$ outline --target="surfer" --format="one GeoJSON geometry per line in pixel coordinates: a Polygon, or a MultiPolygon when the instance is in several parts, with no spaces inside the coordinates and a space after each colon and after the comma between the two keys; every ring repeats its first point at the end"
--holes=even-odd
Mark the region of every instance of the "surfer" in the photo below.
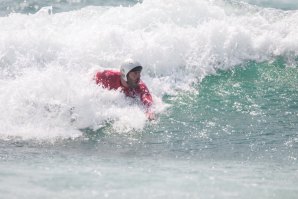
{"type": "Polygon", "coordinates": [[[155,116],[151,109],[152,103],[153,105],[153,100],[151,95],[147,87],[144,82],[140,80],[141,72],[143,68],[140,63],[132,59],[127,59],[121,64],[120,71],[108,70],[100,71],[95,74],[95,78],[96,84],[100,85],[104,88],[111,90],[116,90],[120,89],[126,96],[133,98],[138,98],[142,103],[145,108],[146,115],[149,120],[154,120],[155,116]]]}

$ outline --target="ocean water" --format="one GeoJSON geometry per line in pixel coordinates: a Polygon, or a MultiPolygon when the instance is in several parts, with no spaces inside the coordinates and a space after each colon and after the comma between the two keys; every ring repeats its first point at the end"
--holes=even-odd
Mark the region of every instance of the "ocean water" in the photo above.
{"type": "Polygon", "coordinates": [[[84,0],[37,0],[17,1],[0,0],[0,198],[181,198],[294,199],[298,198],[298,11],[298,2],[287,0],[248,0],[244,1],[228,0],[120,0],[106,1],[84,0]],[[144,66],[142,78],[149,88],[154,98],[154,110],[157,116],[155,121],[147,121],[142,109],[138,104],[116,91],[108,91],[94,84],[92,78],[96,70],[118,69],[122,61],[129,57],[139,60],[144,66]]]}

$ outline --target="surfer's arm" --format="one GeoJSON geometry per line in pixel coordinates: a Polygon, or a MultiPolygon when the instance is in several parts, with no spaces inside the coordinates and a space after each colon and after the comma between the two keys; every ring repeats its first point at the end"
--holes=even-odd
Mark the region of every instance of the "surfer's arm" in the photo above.
{"type": "Polygon", "coordinates": [[[152,104],[153,104],[152,97],[150,94],[151,93],[147,94],[144,97],[143,95],[142,101],[145,107],[145,110],[146,116],[149,120],[153,120],[155,119],[155,115],[151,108],[152,104]]]}
{"type": "Polygon", "coordinates": [[[141,89],[141,95],[140,97],[143,104],[145,108],[145,113],[147,117],[149,120],[153,120],[155,119],[155,115],[151,108],[153,103],[153,100],[151,95],[148,89],[145,84],[143,84],[140,89],[141,89]]]}
{"type": "Polygon", "coordinates": [[[99,71],[97,72],[95,73],[97,74],[95,74],[93,79],[95,80],[96,84],[102,84],[103,80],[104,73],[99,71]]]}
{"type": "Polygon", "coordinates": [[[148,120],[155,120],[155,113],[153,112],[146,112],[146,116],[148,120]]]}

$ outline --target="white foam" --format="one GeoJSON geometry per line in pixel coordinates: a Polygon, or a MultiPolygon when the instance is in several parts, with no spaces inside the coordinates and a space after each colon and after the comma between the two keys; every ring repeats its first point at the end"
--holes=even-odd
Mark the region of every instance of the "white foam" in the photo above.
{"type": "Polygon", "coordinates": [[[97,129],[110,122],[114,130],[121,132],[126,132],[133,129],[142,130],[146,124],[146,119],[140,107],[132,104],[119,92],[107,91],[95,85],[91,78],[95,70],[101,70],[109,68],[118,69],[121,62],[129,56],[140,61],[144,66],[143,78],[154,96],[156,112],[162,112],[164,108],[161,98],[165,94],[174,95],[178,92],[191,89],[192,82],[198,82],[207,75],[214,73],[219,69],[229,69],[250,60],[259,61],[264,61],[272,59],[277,56],[285,56],[292,65],[298,64],[294,61],[298,54],[298,12],[259,8],[247,6],[239,6],[218,1],[213,2],[193,0],[147,0],[132,7],[87,7],[77,11],[54,14],[49,14],[48,8],[33,15],[13,14],[0,18],[0,103],[5,106],[0,107],[0,134],[6,136],[34,137],[77,136],[81,135],[80,128],[90,127],[97,129]],[[70,122],[71,117],[76,117],[75,122],[70,122]]]}

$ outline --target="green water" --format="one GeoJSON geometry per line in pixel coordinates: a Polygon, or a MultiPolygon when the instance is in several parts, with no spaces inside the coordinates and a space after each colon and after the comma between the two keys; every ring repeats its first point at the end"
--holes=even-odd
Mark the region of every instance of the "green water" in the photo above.
{"type": "MultiPolygon", "coordinates": [[[[217,74],[208,76],[199,84],[195,86],[198,92],[184,93],[173,101],[173,106],[169,112],[170,116],[163,122],[168,123],[164,129],[178,137],[193,150],[208,151],[207,156],[217,156],[223,158],[264,159],[287,160],[292,159],[296,160],[297,156],[298,109],[298,77],[297,68],[286,67],[282,59],[279,59],[272,63],[249,63],[242,67],[239,67],[230,71],[222,71],[217,74]],[[209,147],[217,151],[210,152],[209,147]]],[[[198,154],[193,152],[197,156],[202,156],[202,152],[198,154]]],[[[161,122],[161,129],[165,123],[161,122]]]]}

